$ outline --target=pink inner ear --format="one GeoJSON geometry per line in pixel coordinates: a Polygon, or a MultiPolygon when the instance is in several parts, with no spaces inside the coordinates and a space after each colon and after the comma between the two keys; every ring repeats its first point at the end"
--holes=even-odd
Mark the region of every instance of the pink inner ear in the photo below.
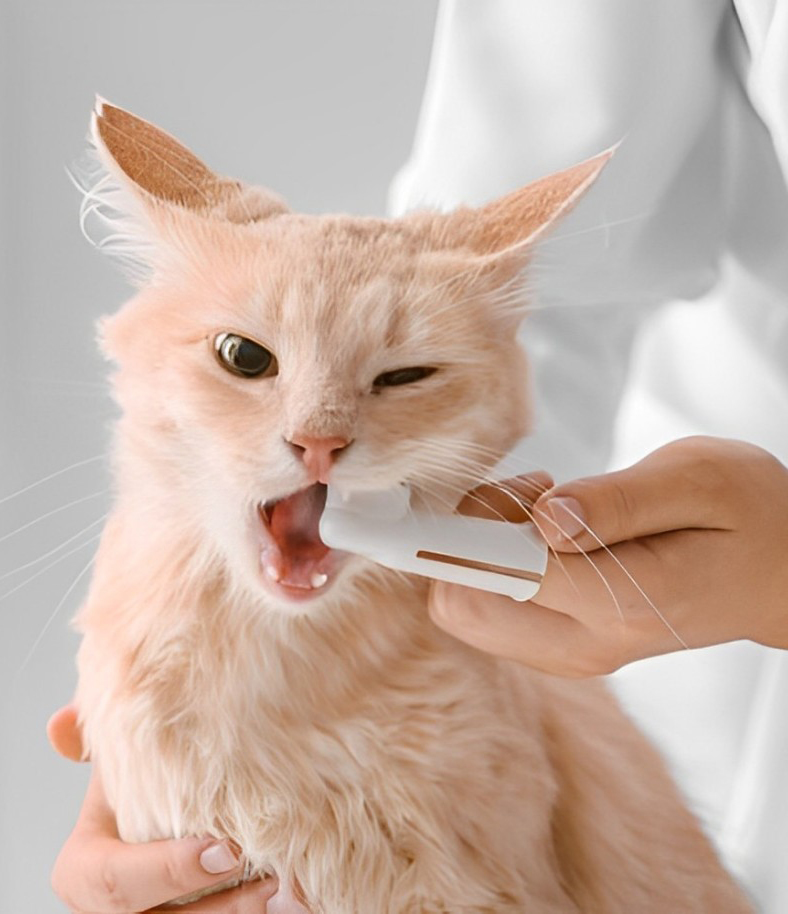
{"type": "Polygon", "coordinates": [[[164,131],[126,111],[103,101],[97,108],[95,119],[95,129],[108,152],[127,177],[139,187],[159,199],[194,209],[202,209],[214,204],[219,178],[189,150],[164,131]]]}
{"type": "Polygon", "coordinates": [[[209,213],[232,222],[255,221],[288,209],[279,198],[261,188],[247,187],[240,182],[218,176],[194,154],[169,134],[150,123],[101,99],[97,105],[92,125],[97,143],[135,187],[158,200],[198,212],[209,213]]]}
{"type": "Polygon", "coordinates": [[[615,151],[614,147],[594,157],[564,170],[540,179],[476,210],[461,210],[446,217],[443,236],[458,246],[470,247],[479,255],[495,255],[534,241],[561,216],[569,212],[582,195],[594,182],[615,151]]]}

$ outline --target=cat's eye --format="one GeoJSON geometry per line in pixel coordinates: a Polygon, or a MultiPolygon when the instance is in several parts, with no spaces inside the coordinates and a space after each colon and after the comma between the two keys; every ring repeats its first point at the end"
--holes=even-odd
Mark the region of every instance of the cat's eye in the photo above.
{"type": "Polygon", "coordinates": [[[259,343],[239,335],[230,333],[219,333],[214,340],[214,350],[217,358],[224,368],[239,376],[247,378],[270,377],[278,373],[278,364],[274,355],[259,343]]]}
{"type": "Polygon", "coordinates": [[[434,367],[409,367],[386,372],[381,374],[376,377],[373,383],[374,388],[378,389],[380,388],[404,385],[413,383],[428,377],[433,374],[438,370],[434,367]]]}

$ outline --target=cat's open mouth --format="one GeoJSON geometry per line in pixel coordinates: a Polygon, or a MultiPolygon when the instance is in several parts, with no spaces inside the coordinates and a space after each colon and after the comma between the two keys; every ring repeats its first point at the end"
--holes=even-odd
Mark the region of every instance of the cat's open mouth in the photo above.
{"type": "Polygon", "coordinates": [[[270,500],[258,506],[262,530],[260,565],[268,586],[278,594],[298,600],[317,596],[328,587],[340,563],[341,555],[332,550],[320,540],[319,523],[326,501],[326,486],[318,483],[284,498],[270,500]]]}

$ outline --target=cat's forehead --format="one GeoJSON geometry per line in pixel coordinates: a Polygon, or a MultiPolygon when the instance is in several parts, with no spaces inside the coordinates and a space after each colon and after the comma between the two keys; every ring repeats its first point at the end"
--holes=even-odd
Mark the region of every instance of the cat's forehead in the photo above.
{"type": "Polygon", "coordinates": [[[340,284],[359,287],[372,277],[386,275],[394,279],[411,279],[422,262],[426,247],[424,234],[414,227],[402,221],[344,216],[317,216],[283,215],[262,228],[261,256],[271,272],[290,271],[289,278],[300,279],[305,283],[340,284]]]}
{"type": "Polygon", "coordinates": [[[261,245],[254,258],[253,278],[256,285],[256,304],[282,328],[304,329],[307,325],[318,331],[328,333],[337,328],[372,337],[385,336],[392,343],[417,311],[424,318],[429,289],[438,283],[439,271],[419,231],[401,222],[350,217],[321,217],[283,216],[261,234],[261,245]]]}

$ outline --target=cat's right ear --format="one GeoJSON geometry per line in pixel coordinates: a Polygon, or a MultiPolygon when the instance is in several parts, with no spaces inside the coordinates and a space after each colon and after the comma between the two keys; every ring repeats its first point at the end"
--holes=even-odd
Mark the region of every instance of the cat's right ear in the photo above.
{"type": "Polygon", "coordinates": [[[164,130],[97,96],[91,119],[90,136],[103,175],[86,189],[82,215],[83,231],[89,215],[97,216],[109,230],[96,243],[101,248],[139,260],[149,259],[139,252],[162,241],[156,235],[171,234],[172,225],[180,219],[239,224],[255,223],[288,211],[286,204],[270,191],[217,175],[194,154],[164,130]]]}
{"type": "Polygon", "coordinates": [[[571,210],[597,179],[618,148],[618,143],[598,155],[535,181],[507,195],[475,209],[463,207],[435,219],[436,245],[445,249],[463,250],[478,258],[480,263],[511,265],[517,268],[525,264],[535,243],[571,210]]]}

